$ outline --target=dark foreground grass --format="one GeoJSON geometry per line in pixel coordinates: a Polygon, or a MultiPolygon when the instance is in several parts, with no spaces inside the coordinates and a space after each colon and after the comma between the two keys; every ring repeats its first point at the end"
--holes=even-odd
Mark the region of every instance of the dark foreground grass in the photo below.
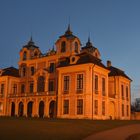
{"type": "Polygon", "coordinates": [[[140,121],[100,121],[82,120],[78,120],[58,119],[34,119],[16,118],[0,118],[0,140],[81,140],[91,134],[101,131],[117,127],[119,126],[132,124],[136,123],[140,123],[140,121]]]}
{"type": "Polygon", "coordinates": [[[135,134],[130,136],[125,140],[140,140],[140,134],[135,134]]]}

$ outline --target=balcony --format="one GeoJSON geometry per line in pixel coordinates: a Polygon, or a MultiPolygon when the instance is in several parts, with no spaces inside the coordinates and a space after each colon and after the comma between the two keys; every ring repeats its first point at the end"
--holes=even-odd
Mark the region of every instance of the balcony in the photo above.
{"type": "Polygon", "coordinates": [[[114,94],[109,94],[109,97],[112,98],[116,98],[116,95],[114,94]]]}
{"type": "Polygon", "coordinates": [[[0,93],[0,98],[3,98],[4,96],[4,95],[0,93]]]}
{"type": "Polygon", "coordinates": [[[82,94],[83,93],[83,89],[77,89],[76,93],[78,94],[82,94]]]}

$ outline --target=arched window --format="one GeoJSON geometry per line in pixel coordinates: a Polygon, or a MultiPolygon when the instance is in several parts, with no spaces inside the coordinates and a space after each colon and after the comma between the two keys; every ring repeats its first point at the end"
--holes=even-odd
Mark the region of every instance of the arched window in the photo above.
{"type": "Polygon", "coordinates": [[[38,56],[38,52],[36,50],[34,53],[34,57],[37,57],[38,56]]]}
{"type": "Polygon", "coordinates": [[[45,90],[45,78],[43,76],[39,76],[38,78],[37,85],[37,92],[44,92],[45,90]]]}
{"type": "Polygon", "coordinates": [[[61,44],[61,50],[62,54],[64,52],[66,52],[66,42],[64,40],[61,44]]]}
{"type": "Polygon", "coordinates": [[[79,43],[75,42],[75,52],[78,53],[78,44],[79,43]]]}
{"type": "Polygon", "coordinates": [[[23,60],[26,60],[27,58],[27,54],[26,50],[23,54],[23,60]]]}

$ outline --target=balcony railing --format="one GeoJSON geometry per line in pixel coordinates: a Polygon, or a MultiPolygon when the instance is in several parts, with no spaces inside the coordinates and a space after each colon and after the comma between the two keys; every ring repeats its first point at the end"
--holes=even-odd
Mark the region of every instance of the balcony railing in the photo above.
{"type": "Polygon", "coordinates": [[[77,89],[76,93],[78,94],[82,94],[83,93],[83,89],[77,89]]]}
{"type": "Polygon", "coordinates": [[[57,92],[53,91],[49,92],[51,91],[47,92],[49,91],[45,92],[38,92],[28,93],[24,93],[12,94],[8,94],[8,97],[22,97],[35,96],[51,96],[49,95],[53,96],[51,95],[57,95],[55,93],[57,92]]]}
{"type": "Polygon", "coordinates": [[[0,98],[3,98],[4,96],[4,95],[0,93],[0,98]]]}
{"type": "Polygon", "coordinates": [[[109,97],[112,98],[116,98],[116,95],[114,94],[110,94],[109,97]]]}

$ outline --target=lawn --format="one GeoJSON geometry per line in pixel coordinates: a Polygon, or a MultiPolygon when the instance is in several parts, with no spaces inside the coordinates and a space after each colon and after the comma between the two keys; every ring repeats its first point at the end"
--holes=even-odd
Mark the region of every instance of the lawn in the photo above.
{"type": "Polygon", "coordinates": [[[125,125],[133,124],[136,123],[140,123],[140,121],[102,121],[82,120],[77,120],[57,119],[38,119],[14,118],[0,118],[0,140],[47,140],[81,140],[87,136],[94,133],[108,129],[114,128],[118,126],[125,125]]]}

